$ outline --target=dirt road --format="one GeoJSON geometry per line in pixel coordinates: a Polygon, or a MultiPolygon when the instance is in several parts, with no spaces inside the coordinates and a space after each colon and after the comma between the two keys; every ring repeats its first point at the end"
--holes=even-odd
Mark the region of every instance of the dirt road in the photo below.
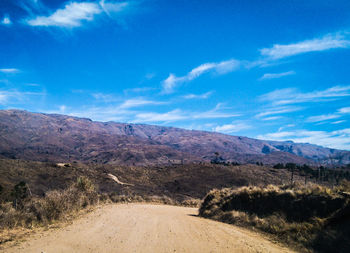
{"type": "Polygon", "coordinates": [[[95,211],[75,221],[70,225],[63,228],[46,231],[35,235],[19,245],[5,250],[5,252],[24,252],[28,253],[83,252],[156,252],[291,252],[267,240],[258,234],[241,228],[197,217],[197,209],[193,208],[178,207],[163,205],[139,204],[121,204],[117,205],[101,206],[95,211]]]}

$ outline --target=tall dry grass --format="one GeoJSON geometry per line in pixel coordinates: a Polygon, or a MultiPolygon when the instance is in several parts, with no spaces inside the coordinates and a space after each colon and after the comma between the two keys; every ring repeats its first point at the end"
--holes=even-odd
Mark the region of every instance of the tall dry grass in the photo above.
{"type": "Polygon", "coordinates": [[[23,227],[30,228],[36,225],[52,223],[52,221],[61,219],[75,212],[95,204],[100,200],[94,185],[87,177],[79,177],[76,182],[65,190],[61,191],[48,191],[44,198],[34,197],[29,197],[21,201],[19,205],[15,205],[11,202],[4,203],[0,205],[0,229],[7,229],[17,227],[23,227]]]}
{"type": "Polygon", "coordinates": [[[204,199],[200,207],[199,212],[200,216],[209,218],[228,223],[248,227],[255,228],[268,233],[280,240],[305,251],[332,252],[350,252],[350,198],[347,192],[350,188],[350,182],[344,181],[339,187],[331,188],[316,185],[300,186],[302,185],[280,186],[270,185],[266,187],[244,187],[236,189],[228,188],[220,190],[212,190],[204,199]]]}

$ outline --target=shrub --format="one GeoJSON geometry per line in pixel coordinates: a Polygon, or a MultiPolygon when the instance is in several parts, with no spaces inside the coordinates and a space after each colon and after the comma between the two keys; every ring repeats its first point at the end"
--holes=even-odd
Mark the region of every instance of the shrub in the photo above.
{"type": "MultiPolygon", "coordinates": [[[[336,247],[342,251],[349,251],[350,247],[349,243],[350,239],[349,233],[344,231],[349,231],[350,219],[350,196],[342,193],[337,187],[333,189],[317,185],[302,186],[295,184],[291,185],[278,186],[270,185],[264,188],[260,187],[244,187],[236,189],[230,188],[210,191],[204,199],[199,210],[199,215],[205,217],[229,223],[243,226],[254,227],[276,236],[283,241],[293,245],[297,245],[308,248],[316,249],[321,252],[326,252],[330,251],[336,247]]],[[[348,182],[344,182],[340,188],[343,190],[348,188],[348,182]]]]}
{"type": "Polygon", "coordinates": [[[36,224],[46,224],[56,220],[62,219],[62,218],[88,206],[98,203],[99,198],[94,185],[87,177],[79,177],[76,182],[65,190],[61,191],[56,190],[47,192],[44,198],[30,197],[32,198],[21,198],[23,191],[22,190],[24,185],[21,183],[19,189],[16,193],[18,198],[23,200],[20,206],[14,208],[11,203],[5,203],[0,205],[0,228],[12,228],[18,226],[31,227],[36,224]]]}

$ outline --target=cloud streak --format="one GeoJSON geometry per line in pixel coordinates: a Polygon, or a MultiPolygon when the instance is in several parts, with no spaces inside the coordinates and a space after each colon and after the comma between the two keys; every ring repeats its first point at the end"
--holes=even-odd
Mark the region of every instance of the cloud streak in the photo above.
{"type": "Polygon", "coordinates": [[[89,21],[93,20],[95,14],[100,14],[102,11],[101,7],[96,3],[84,2],[79,3],[75,2],[68,3],[63,9],[58,9],[52,14],[48,16],[39,16],[33,19],[28,20],[27,23],[31,26],[47,26],[45,27],[51,26],[64,27],[69,28],[78,27],[82,25],[82,21],[89,21]]]}
{"type": "MultiPolygon", "coordinates": [[[[259,113],[255,116],[258,118],[261,118],[267,116],[283,114],[299,111],[303,109],[302,107],[294,107],[287,106],[283,107],[280,107],[267,109],[266,111],[259,113]]],[[[267,119],[265,118],[265,120],[269,120],[267,119]]]]}
{"type": "MultiPolygon", "coordinates": [[[[130,6],[129,2],[107,2],[104,0],[99,1],[101,2],[71,2],[65,5],[62,9],[58,9],[49,15],[39,16],[26,20],[26,23],[31,26],[38,27],[36,26],[45,27],[52,27],[73,28],[82,26],[84,21],[86,22],[94,20],[95,16],[104,13],[111,18],[115,18],[116,14],[120,13],[130,6]]],[[[26,7],[27,11],[30,7],[26,7]]]]}
{"type": "Polygon", "coordinates": [[[19,69],[13,68],[2,68],[1,70],[0,68],[0,72],[5,73],[18,73],[21,71],[19,69]]]}
{"type": "Polygon", "coordinates": [[[342,116],[334,114],[326,114],[324,115],[312,116],[308,117],[306,121],[309,122],[320,122],[333,119],[336,119],[342,116]]]}
{"type": "Polygon", "coordinates": [[[184,96],[183,97],[183,98],[188,99],[206,99],[214,93],[211,91],[201,94],[188,94],[184,96]]]}
{"type": "Polygon", "coordinates": [[[350,96],[350,86],[335,86],[325,90],[321,90],[317,91],[317,90],[310,92],[301,92],[294,88],[290,88],[280,89],[270,92],[260,96],[260,101],[266,101],[270,102],[275,105],[283,105],[300,103],[325,101],[334,100],[350,96]]]}
{"type": "Polygon", "coordinates": [[[124,109],[133,108],[141,106],[152,105],[159,105],[166,104],[166,102],[156,101],[149,100],[141,98],[136,98],[134,99],[129,99],[123,102],[119,107],[119,108],[124,109]]]}
{"type": "Polygon", "coordinates": [[[155,123],[164,122],[169,122],[189,120],[213,119],[226,118],[231,118],[235,117],[240,116],[240,114],[234,113],[229,113],[220,111],[220,103],[216,107],[211,110],[200,112],[194,112],[184,111],[180,109],[175,109],[171,111],[163,113],[151,112],[137,113],[132,121],[132,122],[137,123],[147,123],[151,122],[155,123]]]}
{"type": "Polygon", "coordinates": [[[0,90],[0,105],[2,105],[6,106],[20,103],[28,100],[33,96],[43,96],[46,94],[43,92],[32,92],[13,90],[0,90]]]}
{"type": "Polygon", "coordinates": [[[291,75],[295,75],[296,74],[295,71],[287,71],[289,72],[277,73],[267,73],[262,76],[259,80],[262,80],[275,79],[291,75]]]}
{"type": "Polygon", "coordinates": [[[309,40],[302,41],[297,43],[288,44],[286,45],[276,44],[271,48],[264,48],[260,50],[261,55],[265,56],[273,60],[276,60],[291,56],[310,52],[323,51],[338,48],[346,48],[350,47],[350,40],[347,40],[344,35],[340,34],[329,34],[321,38],[317,38],[309,40]]]}
{"type": "Polygon", "coordinates": [[[285,141],[290,140],[299,143],[310,143],[327,147],[335,148],[340,149],[350,150],[350,128],[346,128],[348,129],[343,129],[329,132],[323,131],[312,131],[304,130],[288,131],[282,132],[270,133],[263,135],[258,135],[257,138],[259,139],[279,141],[285,141]]]}
{"type": "Polygon", "coordinates": [[[246,130],[251,128],[253,127],[245,123],[234,123],[232,124],[227,124],[219,126],[217,126],[214,128],[212,129],[216,132],[225,133],[232,133],[239,132],[243,130],[246,130]]]}
{"type": "Polygon", "coordinates": [[[214,63],[205,63],[193,69],[184,76],[178,77],[173,74],[170,74],[167,79],[166,79],[162,82],[163,92],[165,94],[167,94],[172,93],[177,86],[183,83],[191,81],[206,73],[210,73],[208,72],[219,74],[217,75],[222,75],[233,71],[238,69],[240,66],[240,61],[239,61],[232,59],[231,60],[214,63]]]}

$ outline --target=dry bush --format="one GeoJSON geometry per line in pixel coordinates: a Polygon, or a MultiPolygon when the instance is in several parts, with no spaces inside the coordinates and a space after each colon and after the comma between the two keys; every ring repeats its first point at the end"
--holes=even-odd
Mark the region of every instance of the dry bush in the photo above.
{"type": "Polygon", "coordinates": [[[242,226],[254,227],[276,236],[279,239],[291,245],[296,245],[304,249],[316,249],[321,252],[331,252],[332,248],[336,247],[345,251],[350,249],[349,240],[349,233],[344,233],[345,229],[350,232],[349,226],[344,226],[344,224],[350,225],[350,199],[337,188],[332,189],[327,187],[312,184],[305,186],[295,184],[280,186],[270,185],[266,187],[255,187],[227,188],[220,190],[217,189],[210,191],[203,201],[198,212],[201,216],[225,222],[242,226]],[[340,244],[338,238],[343,238],[340,244]]]}
{"type": "Polygon", "coordinates": [[[87,178],[79,177],[76,182],[67,189],[62,191],[56,191],[56,190],[48,192],[45,197],[41,198],[33,197],[24,200],[20,207],[15,208],[11,203],[5,203],[0,205],[0,228],[13,228],[18,226],[27,227],[31,227],[38,224],[47,224],[55,220],[61,219],[68,215],[94,204],[98,203],[98,195],[92,182],[87,178]]]}

